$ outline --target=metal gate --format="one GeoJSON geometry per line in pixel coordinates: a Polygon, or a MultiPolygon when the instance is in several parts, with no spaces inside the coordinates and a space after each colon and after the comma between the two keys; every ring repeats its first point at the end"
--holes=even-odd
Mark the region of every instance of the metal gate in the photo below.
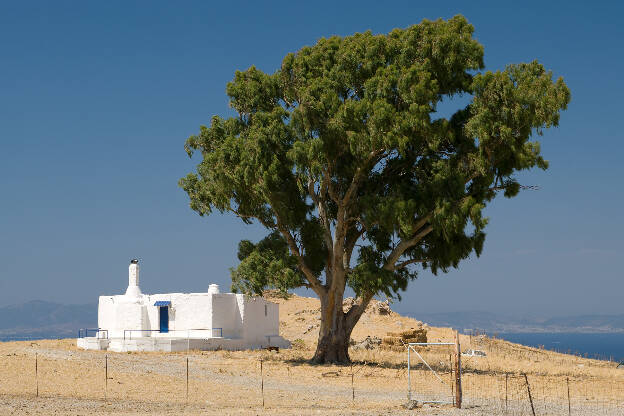
{"type": "Polygon", "coordinates": [[[451,350],[455,347],[455,343],[407,343],[408,400],[416,400],[422,403],[450,404],[455,406],[455,393],[454,389],[455,381],[453,373],[453,359],[451,350]],[[417,364],[411,364],[414,358],[417,364]]]}

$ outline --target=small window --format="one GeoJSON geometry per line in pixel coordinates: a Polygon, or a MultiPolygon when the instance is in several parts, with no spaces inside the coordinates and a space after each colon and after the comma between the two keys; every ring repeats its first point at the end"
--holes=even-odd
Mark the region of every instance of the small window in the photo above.
{"type": "Polygon", "coordinates": [[[268,316],[268,305],[264,305],[264,309],[265,317],[268,316]]]}

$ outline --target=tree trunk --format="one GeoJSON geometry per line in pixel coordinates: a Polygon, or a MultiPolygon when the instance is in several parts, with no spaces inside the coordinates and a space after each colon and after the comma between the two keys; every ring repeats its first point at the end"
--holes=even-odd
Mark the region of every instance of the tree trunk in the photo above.
{"type": "Polygon", "coordinates": [[[353,327],[347,324],[346,315],[343,311],[343,294],[339,293],[328,293],[320,296],[321,306],[321,321],[317,348],[313,358],[313,362],[321,364],[328,363],[340,363],[345,364],[350,362],[348,351],[350,338],[353,327]]]}

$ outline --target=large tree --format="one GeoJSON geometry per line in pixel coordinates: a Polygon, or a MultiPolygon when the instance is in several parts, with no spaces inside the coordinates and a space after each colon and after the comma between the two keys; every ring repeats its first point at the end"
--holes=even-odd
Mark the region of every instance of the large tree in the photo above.
{"type": "Polygon", "coordinates": [[[195,172],[180,180],[181,187],[189,194],[191,208],[203,216],[215,210],[232,213],[247,223],[257,221],[269,230],[268,236],[257,244],[244,240],[239,245],[240,264],[232,270],[233,289],[257,295],[267,288],[286,290],[304,286],[314,291],[321,301],[321,320],[315,362],[349,362],[348,343],[353,329],[374,295],[397,296],[423,267],[436,273],[456,266],[473,252],[478,256],[484,245],[486,220],[481,213],[498,192],[513,198],[522,187],[514,176],[519,170],[548,167],[533,136],[542,134],[545,128],[558,125],[560,111],[566,108],[571,96],[562,79],[556,80],[538,61],[508,65],[503,71],[483,71],[483,46],[473,38],[473,27],[460,15],[448,20],[428,21],[378,36],[367,32],[345,37],[332,36],[286,56],[278,70],[270,75],[254,67],[236,73],[226,90],[237,117],[213,117],[210,127],[203,126],[185,142],[188,155],[200,150],[202,158],[195,172]],[[447,118],[436,112],[439,104],[461,95],[468,104],[447,118]],[[357,302],[348,310],[343,312],[343,298],[347,285],[357,294],[357,302]]]}

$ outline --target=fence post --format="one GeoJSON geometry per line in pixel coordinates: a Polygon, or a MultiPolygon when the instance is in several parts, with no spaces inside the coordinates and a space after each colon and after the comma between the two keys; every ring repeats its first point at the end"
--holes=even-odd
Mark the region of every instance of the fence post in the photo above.
{"type": "Polygon", "coordinates": [[[36,357],[35,364],[35,369],[36,387],[36,397],[39,397],[38,377],[38,353],[35,353],[35,359],[36,357]]]}
{"type": "Polygon", "coordinates": [[[108,361],[107,359],[108,357],[106,353],[105,358],[105,400],[107,400],[107,390],[108,372],[108,361]]]}
{"type": "Polygon", "coordinates": [[[569,413],[568,411],[569,416],[571,415],[571,409],[570,394],[569,377],[566,378],[567,388],[568,408],[569,413]]]}
{"type": "Polygon", "coordinates": [[[264,389],[263,370],[263,361],[264,360],[260,359],[260,363],[261,379],[261,386],[262,404],[263,409],[265,406],[264,389]]]}
{"type": "Polygon", "coordinates": [[[410,355],[410,351],[411,347],[408,343],[407,348],[408,356],[407,361],[408,383],[408,401],[411,401],[411,380],[410,355]]]}
{"type": "Polygon", "coordinates": [[[529,399],[533,416],[536,416],[534,407],[531,393],[527,375],[528,374],[524,373],[524,376],[527,388],[528,394],[529,399]]]}
{"type": "Polygon", "coordinates": [[[189,359],[190,358],[186,357],[186,401],[188,405],[189,391],[189,359]]]}
{"type": "Polygon", "coordinates": [[[353,402],[355,400],[354,387],[354,378],[353,367],[353,363],[351,363],[351,376],[352,394],[352,398],[353,402]]]}
{"type": "Polygon", "coordinates": [[[461,373],[461,349],[458,331],[455,331],[455,347],[456,351],[455,358],[455,364],[456,368],[455,373],[455,406],[460,409],[462,405],[462,396],[461,373]]]}
{"type": "Polygon", "coordinates": [[[449,353],[449,363],[451,382],[450,380],[451,386],[451,391],[452,403],[454,407],[455,405],[455,397],[454,382],[453,365],[452,354],[449,353]]]}
{"type": "Polygon", "coordinates": [[[507,373],[505,373],[505,413],[509,412],[508,411],[508,380],[509,374],[507,373]]]}

